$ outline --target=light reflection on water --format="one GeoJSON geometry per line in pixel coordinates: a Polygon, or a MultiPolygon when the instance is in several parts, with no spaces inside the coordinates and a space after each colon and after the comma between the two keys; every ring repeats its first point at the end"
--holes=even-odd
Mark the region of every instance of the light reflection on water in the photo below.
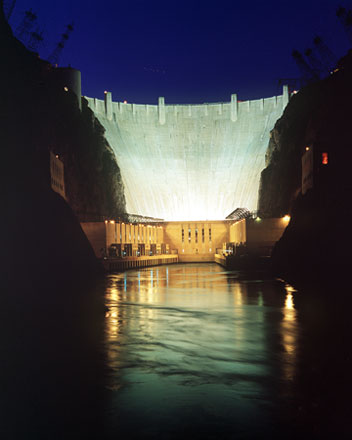
{"type": "Polygon", "coordinates": [[[106,352],[110,371],[107,387],[110,391],[107,430],[123,429],[148,438],[172,438],[181,430],[195,430],[194,437],[211,438],[222,430],[225,436],[259,434],[264,428],[268,433],[274,429],[272,419],[282,399],[290,399],[290,382],[295,374],[297,334],[298,333],[293,288],[276,280],[239,279],[239,273],[226,271],[219,266],[210,264],[191,264],[160,267],[110,275],[106,292],[106,352]]]}
{"type": "Polygon", "coordinates": [[[297,337],[298,333],[297,322],[297,313],[294,307],[293,293],[297,291],[287,284],[285,286],[286,293],[285,306],[283,310],[284,317],[281,326],[281,333],[284,347],[283,360],[282,362],[284,375],[286,380],[293,380],[295,372],[295,368],[297,352],[297,337]]]}

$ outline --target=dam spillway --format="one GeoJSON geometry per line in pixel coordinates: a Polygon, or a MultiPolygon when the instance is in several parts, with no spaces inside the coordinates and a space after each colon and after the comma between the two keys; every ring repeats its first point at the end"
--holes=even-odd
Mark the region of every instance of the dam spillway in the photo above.
{"type": "Polygon", "coordinates": [[[128,213],[171,220],[216,220],[223,219],[238,206],[256,211],[257,205],[260,174],[265,165],[265,154],[268,144],[270,132],[288,102],[288,88],[284,86],[283,95],[257,100],[239,102],[236,95],[231,95],[231,102],[193,105],[165,105],[164,98],[159,98],[159,105],[147,105],[113,102],[110,92],[105,92],[105,100],[86,97],[89,106],[106,131],[105,135],[116,156],[125,188],[126,208],[128,213]]]}

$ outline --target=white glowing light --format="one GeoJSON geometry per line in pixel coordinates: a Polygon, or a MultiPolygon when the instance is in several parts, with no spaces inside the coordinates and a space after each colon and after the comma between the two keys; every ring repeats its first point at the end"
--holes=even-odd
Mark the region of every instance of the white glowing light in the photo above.
{"type": "Polygon", "coordinates": [[[293,299],[292,293],[288,293],[286,297],[285,303],[285,307],[288,309],[292,309],[294,308],[293,299]]]}
{"type": "Polygon", "coordinates": [[[294,287],[287,283],[285,285],[285,289],[288,293],[297,292],[297,291],[294,287]]]}
{"type": "Polygon", "coordinates": [[[162,99],[159,105],[128,105],[126,100],[121,103],[112,103],[114,109],[114,117],[109,113],[103,100],[87,98],[90,107],[106,130],[106,137],[116,156],[125,190],[127,212],[168,220],[221,220],[238,207],[244,207],[251,211],[257,210],[257,205],[260,175],[265,165],[265,157],[270,131],[282,113],[285,101],[282,95],[262,100],[195,105],[165,105],[162,99]]]}

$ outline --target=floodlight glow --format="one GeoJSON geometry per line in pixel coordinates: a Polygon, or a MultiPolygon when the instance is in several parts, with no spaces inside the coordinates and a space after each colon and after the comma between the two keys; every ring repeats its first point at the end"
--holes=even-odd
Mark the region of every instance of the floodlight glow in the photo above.
{"type": "Polygon", "coordinates": [[[286,297],[285,304],[285,308],[290,309],[294,309],[293,297],[292,293],[288,293],[286,297]]]}
{"type": "Polygon", "coordinates": [[[143,105],[112,102],[108,105],[102,100],[87,98],[89,106],[105,129],[105,135],[116,156],[125,190],[126,208],[127,212],[171,221],[184,220],[221,220],[238,207],[244,207],[251,211],[256,211],[257,205],[260,175],[265,166],[265,154],[268,146],[270,131],[281,114],[286,103],[284,95],[270,98],[239,102],[236,95],[232,95],[231,102],[225,103],[194,105],[166,105],[163,98],[159,98],[159,105],[143,105]]]}
{"type": "Polygon", "coordinates": [[[283,217],[283,221],[288,222],[289,222],[291,218],[290,215],[286,215],[283,217]]]}

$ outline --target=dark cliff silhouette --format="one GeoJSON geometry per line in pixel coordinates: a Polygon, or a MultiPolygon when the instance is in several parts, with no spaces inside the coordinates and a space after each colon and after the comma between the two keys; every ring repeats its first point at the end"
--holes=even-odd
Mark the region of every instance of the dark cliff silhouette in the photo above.
{"type": "Polygon", "coordinates": [[[99,346],[102,342],[104,311],[100,288],[102,270],[74,212],[93,210],[94,214],[112,216],[124,212],[124,200],[116,163],[98,125],[85,105],[80,113],[76,97],[71,93],[56,89],[50,81],[51,64],[41,60],[15,39],[4,17],[1,0],[0,7],[1,110],[0,115],[1,180],[0,277],[0,344],[2,348],[0,375],[1,400],[0,405],[0,438],[7,439],[88,438],[99,438],[102,398],[99,388],[101,369],[99,346]],[[48,153],[50,149],[60,155],[65,166],[67,192],[70,205],[50,187],[48,153]]]}
{"type": "Polygon", "coordinates": [[[125,213],[124,193],[118,166],[113,153],[104,137],[104,131],[84,101],[81,112],[78,106],[77,99],[73,92],[64,90],[55,83],[52,64],[40,59],[37,54],[29,51],[14,37],[1,8],[0,17],[0,56],[2,60],[1,79],[2,86],[0,94],[2,104],[0,118],[3,191],[4,189],[2,231],[6,245],[2,247],[3,267],[7,267],[6,277],[17,270],[18,258],[26,258],[25,270],[30,274],[56,273],[56,277],[73,278],[78,272],[91,273],[96,264],[95,258],[74,214],[81,220],[90,217],[123,217],[125,213]],[[64,165],[65,183],[68,204],[50,188],[49,151],[58,154],[64,165]],[[58,266],[62,269],[55,272],[53,268],[58,266]]]}
{"type": "Polygon", "coordinates": [[[339,63],[336,70],[324,80],[318,81],[304,88],[292,97],[283,115],[277,122],[272,132],[267,154],[267,167],[262,171],[259,199],[259,215],[263,217],[275,217],[290,213],[291,221],[283,236],[274,249],[272,260],[276,273],[297,282],[307,282],[312,281],[324,283],[340,276],[345,277],[349,270],[349,254],[352,243],[352,237],[349,221],[351,210],[351,196],[352,184],[350,176],[350,169],[352,161],[352,143],[350,133],[352,86],[350,79],[352,71],[352,54],[348,53],[339,63]],[[302,156],[307,148],[313,148],[316,153],[316,162],[313,179],[313,186],[302,196],[302,156]],[[322,165],[322,151],[328,152],[328,163],[322,165]]]}

